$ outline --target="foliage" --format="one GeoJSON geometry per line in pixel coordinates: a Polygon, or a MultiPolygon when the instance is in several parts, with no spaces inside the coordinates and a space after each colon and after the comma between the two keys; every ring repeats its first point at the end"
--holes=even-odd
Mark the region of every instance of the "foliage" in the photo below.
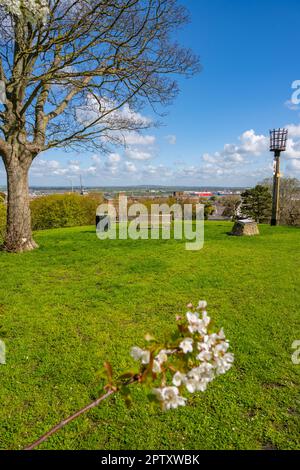
{"type": "MultiPolygon", "coordinates": [[[[184,214],[184,204],[192,204],[192,217],[194,221],[196,218],[196,204],[194,200],[187,197],[183,199],[178,200],[174,197],[170,197],[166,198],[163,197],[154,199],[145,197],[138,200],[139,203],[144,205],[147,209],[149,214],[151,213],[151,206],[154,204],[161,205],[165,205],[170,208],[174,205],[179,204],[182,209],[182,214],[184,214]]],[[[204,217],[206,221],[210,215],[214,212],[214,207],[208,199],[203,199],[198,202],[204,205],[204,217]]],[[[130,207],[131,203],[127,206],[130,207]]]]}
{"type": "MultiPolygon", "coordinates": [[[[155,199],[147,197],[143,197],[138,199],[138,203],[142,204],[147,208],[149,215],[151,212],[151,206],[154,204],[162,206],[162,205],[166,205],[171,208],[175,203],[176,205],[176,199],[172,197],[165,198],[163,197],[156,197],[155,199]]],[[[133,202],[129,202],[128,207],[135,203],[133,202]]]]}
{"type": "Polygon", "coordinates": [[[117,394],[42,445],[41,449],[99,449],[116,450],[157,449],[164,450],[187,449],[300,449],[298,392],[300,384],[300,368],[291,363],[292,345],[299,327],[300,280],[300,240],[298,228],[260,226],[260,237],[228,237],[232,222],[205,222],[205,248],[197,252],[187,252],[181,240],[97,240],[94,227],[81,227],[42,231],[34,235],[41,249],[22,255],[22,266],[19,257],[0,252],[1,287],[0,318],[7,347],[7,365],[0,368],[0,442],[1,449],[20,449],[53,425],[102,394],[102,379],[98,374],[100,365],[109,360],[116,376],[131,367],[134,373],[138,364],[129,357],[130,348],[136,344],[143,347],[142,332],[149,331],[162,343],[173,333],[173,315],[192,298],[206,297],[215,323],[224,327],[235,356],[234,366],[229,373],[219,377],[205,393],[189,395],[189,406],[181,407],[170,413],[160,413],[155,403],[149,402],[142,385],[132,386],[133,406],[128,410],[122,397],[117,394]]]}
{"type": "Polygon", "coordinates": [[[271,195],[267,187],[258,184],[255,188],[244,191],[241,195],[242,201],[241,208],[241,212],[244,216],[253,218],[256,222],[261,223],[265,223],[269,222],[271,214],[272,208],[272,199],[271,195]]]}
{"type": "Polygon", "coordinates": [[[208,217],[214,213],[215,209],[213,205],[208,201],[205,201],[204,204],[204,219],[207,220],[208,220],[208,217]]]}
{"type": "MultiPolygon", "coordinates": [[[[295,178],[284,177],[280,179],[280,213],[279,217],[280,221],[280,224],[285,225],[300,226],[300,181],[295,178]]],[[[261,184],[269,189],[271,195],[272,193],[273,183],[273,179],[265,179],[261,184]]]]}
{"type": "Polygon", "coordinates": [[[233,195],[229,195],[220,199],[220,201],[221,205],[225,207],[225,208],[222,214],[224,217],[228,217],[235,218],[237,214],[237,212],[241,202],[241,197],[239,196],[233,195]]]}
{"type": "Polygon", "coordinates": [[[39,230],[52,228],[78,226],[87,225],[95,223],[96,208],[102,201],[102,197],[99,195],[90,195],[84,196],[73,193],[75,194],[51,195],[36,198],[31,201],[32,227],[35,230],[39,230]]]}

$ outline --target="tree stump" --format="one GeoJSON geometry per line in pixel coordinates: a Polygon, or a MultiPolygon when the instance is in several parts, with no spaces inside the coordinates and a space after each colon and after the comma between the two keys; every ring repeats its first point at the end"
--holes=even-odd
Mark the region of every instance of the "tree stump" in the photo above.
{"type": "Polygon", "coordinates": [[[259,231],[257,223],[254,220],[250,219],[243,219],[235,222],[235,223],[232,230],[231,235],[236,236],[250,236],[259,235],[259,231]]]}

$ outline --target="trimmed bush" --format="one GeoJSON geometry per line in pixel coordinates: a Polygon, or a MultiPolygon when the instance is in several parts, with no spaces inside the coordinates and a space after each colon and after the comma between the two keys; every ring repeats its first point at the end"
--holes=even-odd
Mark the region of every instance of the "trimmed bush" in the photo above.
{"type": "Polygon", "coordinates": [[[64,227],[80,226],[85,225],[90,225],[95,223],[96,208],[103,200],[102,196],[98,194],[84,196],[77,194],[63,194],[61,195],[52,195],[40,197],[33,200],[31,202],[32,226],[33,230],[39,230],[64,227]]]}

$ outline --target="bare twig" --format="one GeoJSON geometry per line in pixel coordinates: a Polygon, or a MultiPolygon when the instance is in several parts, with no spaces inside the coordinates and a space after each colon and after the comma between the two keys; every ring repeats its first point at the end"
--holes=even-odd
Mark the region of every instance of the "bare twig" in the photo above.
{"type": "Polygon", "coordinates": [[[66,419],[62,421],[44,434],[37,440],[25,448],[24,450],[32,450],[38,446],[43,442],[44,442],[51,436],[67,425],[69,423],[83,414],[91,409],[96,407],[104,400],[116,392],[118,390],[111,390],[106,393],[93,402],[86,406],[81,409],[66,419]]]}
{"type": "MultiPolygon", "coordinates": [[[[82,408],[78,411],[72,415],[62,421],[56,425],[31,444],[24,448],[24,450],[32,450],[39,446],[40,444],[44,442],[50,437],[71,422],[83,414],[92,409],[96,407],[103,401],[119,391],[119,388],[111,388],[111,389],[94,401],[82,408]]],[[[140,380],[140,376],[136,375],[128,381],[125,385],[129,385],[137,382],[140,380]]]]}

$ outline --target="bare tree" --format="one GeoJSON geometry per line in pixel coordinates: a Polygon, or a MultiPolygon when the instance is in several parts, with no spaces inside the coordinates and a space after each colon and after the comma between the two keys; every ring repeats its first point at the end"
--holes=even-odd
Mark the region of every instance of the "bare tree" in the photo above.
{"type": "MultiPolygon", "coordinates": [[[[285,177],[280,179],[280,213],[279,217],[281,225],[287,225],[300,226],[300,182],[297,178],[285,177]]],[[[266,178],[261,184],[267,187],[272,195],[273,179],[266,178]]]]}
{"type": "Polygon", "coordinates": [[[220,200],[220,204],[225,207],[225,208],[222,214],[225,217],[229,217],[234,218],[232,219],[238,218],[238,213],[240,208],[241,202],[241,197],[238,195],[229,195],[225,197],[224,197],[220,200]]]}
{"type": "Polygon", "coordinates": [[[6,94],[4,103],[0,108],[0,154],[6,167],[8,186],[8,202],[7,227],[4,248],[9,251],[19,252],[32,249],[37,246],[32,237],[29,202],[28,173],[33,160],[43,151],[53,148],[97,148],[105,151],[109,143],[125,143],[127,131],[144,129],[152,124],[138,112],[143,103],[149,103],[156,111],[158,105],[165,105],[171,102],[178,90],[174,76],[178,74],[190,76],[199,70],[198,60],[190,50],[180,47],[172,38],[177,29],[188,21],[187,11],[174,0],[56,0],[42,1],[49,8],[46,22],[29,20],[24,7],[20,15],[5,7],[6,2],[2,0],[0,4],[0,80],[5,86],[6,94]]]}

